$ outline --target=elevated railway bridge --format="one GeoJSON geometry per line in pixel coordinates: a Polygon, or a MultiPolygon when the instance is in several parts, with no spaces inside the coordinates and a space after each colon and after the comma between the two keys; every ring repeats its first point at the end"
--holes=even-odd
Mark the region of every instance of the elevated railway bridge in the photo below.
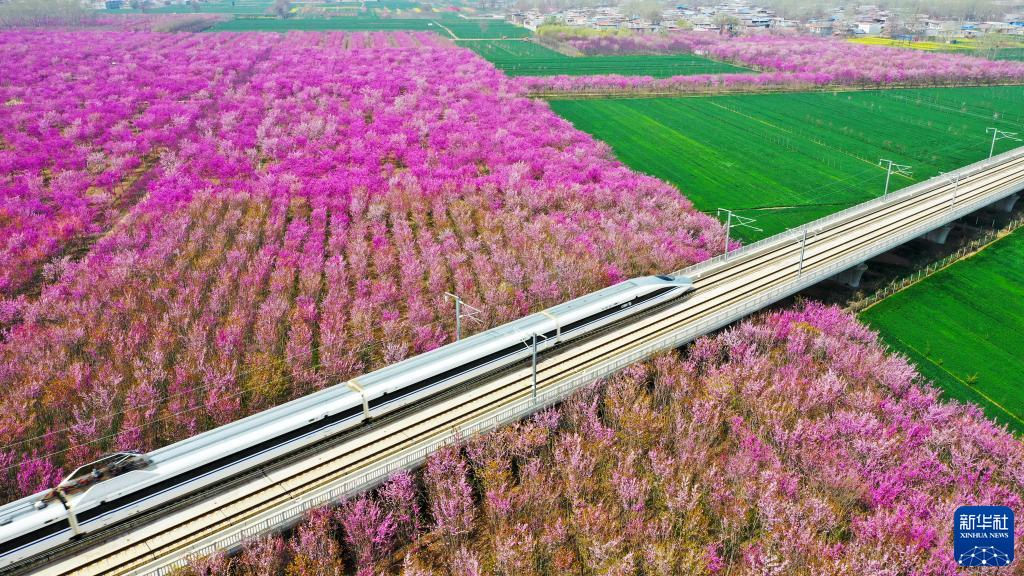
{"type": "MultiPolygon", "coordinates": [[[[357,493],[379,483],[398,470],[416,466],[441,445],[494,428],[557,402],[580,387],[664,350],[672,349],[721,328],[809,286],[848,271],[875,256],[997,202],[1011,203],[1024,186],[1024,148],[1019,148],[848,209],[676,272],[690,281],[693,289],[658,306],[638,310],[526,359],[522,358],[395,412],[322,439],[203,490],[185,495],[156,509],[143,511],[116,525],[53,546],[0,568],[5,573],[35,573],[49,575],[91,575],[166,574],[190,556],[236,547],[246,539],[296,523],[310,509],[357,493]]],[[[353,411],[370,409],[365,400],[353,411]]]]}

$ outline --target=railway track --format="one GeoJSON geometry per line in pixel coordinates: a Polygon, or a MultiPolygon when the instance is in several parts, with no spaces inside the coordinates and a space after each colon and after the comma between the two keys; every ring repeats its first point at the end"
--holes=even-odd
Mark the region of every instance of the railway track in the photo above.
{"type": "Polygon", "coordinates": [[[238,546],[244,539],[297,522],[306,510],[374,486],[396,470],[416,465],[440,445],[504,424],[561,399],[579,387],[662,350],[673,348],[717,329],[878,254],[1009,195],[1024,189],[1024,152],[1023,148],[962,168],[958,184],[945,177],[930,180],[677,272],[693,278],[695,290],[662,306],[551,349],[538,359],[535,390],[531,365],[525,361],[482,377],[427,403],[372,423],[241,477],[213,492],[193,496],[186,502],[154,512],[121,527],[72,544],[18,566],[7,572],[55,575],[92,575],[165,574],[192,555],[238,546]]]}

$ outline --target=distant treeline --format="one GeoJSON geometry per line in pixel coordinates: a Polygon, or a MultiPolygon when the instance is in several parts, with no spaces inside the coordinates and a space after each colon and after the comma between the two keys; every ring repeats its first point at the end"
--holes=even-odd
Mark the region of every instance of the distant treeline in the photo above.
{"type": "MultiPolygon", "coordinates": [[[[1024,8],[1024,2],[1015,7],[1010,4],[996,0],[878,0],[869,3],[893,13],[902,19],[918,14],[926,14],[932,17],[965,20],[998,20],[1008,13],[1024,8]]],[[[850,0],[831,2],[816,0],[758,0],[756,4],[776,10],[780,15],[790,18],[806,18],[830,14],[834,8],[843,7],[848,15],[856,14],[857,7],[868,3],[858,0],[850,0]]],[[[712,0],[699,0],[693,5],[712,5],[716,3],[712,0]]]]}
{"type": "Polygon", "coordinates": [[[10,0],[0,4],[0,28],[6,28],[24,26],[55,25],[53,24],[70,25],[78,24],[93,17],[94,12],[86,8],[80,0],[10,0]]]}
{"type": "MultiPolygon", "coordinates": [[[[874,0],[870,3],[895,13],[897,19],[904,20],[914,14],[927,14],[931,17],[968,20],[997,20],[1003,17],[1006,13],[1024,11],[1024,0],[1017,5],[997,0],[874,0]]],[[[830,15],[835,8],[843,7],[847,14],[855,14],[858,6],[868,3],[862,0],[758,0],[752,4],[773,9],[782,17],[803,19],[830,15]]],[[[535,9],[549,10],[617,5],[628,7],[638,5],[638,0],[517,0],[515,7],[520,10],[535,9]]],[[[721,5],[721,0],[689,0],[682,3],[692,7],[721,5]]],[[[657,2],[664,8],[676,5],[680,2],[657,2]]]]}

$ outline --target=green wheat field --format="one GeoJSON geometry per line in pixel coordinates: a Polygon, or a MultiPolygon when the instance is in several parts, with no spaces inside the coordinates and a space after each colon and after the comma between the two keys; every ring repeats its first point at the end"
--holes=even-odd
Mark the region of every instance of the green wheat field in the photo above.
{"type": "Polygon", "coordinates": [[[907,355],[923,375],[942,387],[951,398],[978,403],[988,415],[1024,433],[1024,315],[1024,230],[1019,229],[971,258],[961,261],[890,297],[861,313],[860,317],[876,330],[891,347],[907,355]]]}
{"type": "Polygon", "coordinates": [[[614,74],[651,76],[661,78],[679,75],[738,73],[750,73],[748,69],[690,54],[663,55],[589,56],[571,57],[533,42],[518,40],[480,40],[476,41],[458,41],[457,44],[471,49],[511,76],[592,75],[614,74]]]}
{"type": "MultiPolygon", "coordinates": [[[[748,241],[771,235],[883,194],[887,171],[877,164],[883,157],[911,167],[911,176],[893,175],[889,190],[895,190],[987,157],[991,140],[986,127],[1024,132],[1024,86],[1000,86],[996,87],[721,96],[709,97],[583,100],[557,100],[549,103],[554,110],[579,128],[608,143],[620,160],[637,170],[674,183],[700,210],[713,213],[723,207],[756,219],[763,232],[739,229],[736,234],[748,241]]],[[[995,153],[1010,149],[1016,142],[998,141],[995,153]]]]}

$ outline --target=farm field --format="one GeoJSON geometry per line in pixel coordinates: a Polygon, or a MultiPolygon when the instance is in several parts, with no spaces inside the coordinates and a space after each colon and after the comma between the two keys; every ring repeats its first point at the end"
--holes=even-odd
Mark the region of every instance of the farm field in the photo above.
{"type": "Polygon", "coordinates": [[[903,48],[927,51],[952,52],[971,52],[976,49],[975,42],[964,40],[959,41],[955,44],[936,41],[910,41],[881,37],[855,37],[847,39],[851,43],[867,45],[903,48]]]}
{"type": "MultiPolygon", "coordinates": [[[[877,164],[882,157],[912,167],[912,177],[893,175],[890,191],[986,157],[991,139],[985,130],[989,125],[1012,131],[1024,128],[1024,86],[722,96],[703,98],[579,100],[553,101],[549,104],[557,113],[610,145],[619,159],[635,169],[672,182],[701,210],[732,209],[742,216],[754,217],[763,232],[737,228],[737,235],[746,240],[759,239],[880,195],[884,189],[886,171],[877,164]]],[[[997,152],[1011,148],[1004,140],[996,145],[997,152]]]]}
{"type": "MultiPolygon", "coordinates": [[[[198,13],[238,14],[243,15],[262,14],[268,11],[274,4],[273,0],[221,0],[200,3],[198,13]]],[[[99,12],[106,14],[188,14],[197,12],[187,3],[178,3],[171,5],[164,5],[154,6],[145,10],[128,8],[128,3],[124,2],[125,7],[118,9],[104,9],[99,12]]],[[[379,0],[372,3],[371,9],[381,11],[430,10],[418,2],[407,0],[379,0]]],[[[339,4],[332,2],[319,3],[301,3],[292,9],[299,11],[306,9],[350,10],[359,10],[362,4],[354,3],[339,4]]]]}
{"type": "Polygon", "coordinates": [[[499,20],[495,21],[480,19],[479,20],[447,17],[439,22],[453,33],[456,38],[524,38],[532,36],[532,32],[525,28],[499,20]]]}
{"type": "Polygon", "coordinates": [[[304,31],[432,31],[447,37],[449,35],[429,19],[402,19],[363,17],[353,17],[351,18],[290,18],[285,20],[274,18],[244,19],[235,19],[219,23],[208,30],[212,32],[238,32],[261,31],[269,32],[304,31]]]}
{"type": "Polygon", "coordinates": [[[1009,48],[1005,49],[999,50],[994,59],[1003,60],[1009,60],[1024,61],[1024,48],[1009,48]]]}
{"type": "Polygon", "coordinates": [[[503,22],[478,21],[440,15],[428,17],[402,18],[379,17],[375,15],[360,14],[348,17],[318,18],[317,17],[280,19],[274,18],[236,19],[220,23],[210,28],[211,32],[271,31],[280,32],[293,30],[308,31],[432,31],[446,37],[457,38],[484,38],[492,36],[527,36],[531,34],[529,30],[503,22]]]}
{"type": "Polygon", "coordinates": [[[921,373],[945,389],[951,397],[976,403],[983,407],[987,415],[1007,424],[1018,432],[1024,432],[1024,391],[1019,384],[1024,369],[1024,303],[1024,231],[1018,230],[969,259],[957,263],[867,309],[859,315],[895,349],[907,355],[918,367],[921,373]]]}
{"type": "Polygon", "coordinates": [[[955,44],[940,42],[918,41],[920,42],[894,40],[889,38],[873,37],[866,38],[853,38],[848,41],[858,44],[904,48],[927,51],[955,53],[989,58],[995,60],[1024,60],[1024,42],[1012,37],[1004,37],[1002,42],[1005,47],[997,48],[991,53],[979,41],[968,39],[958,39],[955,44]]]}
{"type": "Polygon", "coordinates": [[[690,54],[665,55],[585,56],[575,57],[567,56],[544,46],[530,42],[511,40],[487,40],[483,41],[459,41],[458,44],[471,49],[511,76],[592,75],[605,74],[644,75],[661,78],[685,75],[750,72],[748,69],[690,54]]]}
{"type": "MultiPolygon", "coordinates": [[[[268,10],[273,4],[273,0],[234,0],[236,1],[205,2],[200,5],[199,13],[251,14],[260,14],[268,10]]],[[[102,13],[115,14],[140,14],[144,13],[151,14],[190,14],[196,12],[188,3],[163,6],[158,6],[144,10],[125,8],[113,10],[103,10],[102,13]]]]}

